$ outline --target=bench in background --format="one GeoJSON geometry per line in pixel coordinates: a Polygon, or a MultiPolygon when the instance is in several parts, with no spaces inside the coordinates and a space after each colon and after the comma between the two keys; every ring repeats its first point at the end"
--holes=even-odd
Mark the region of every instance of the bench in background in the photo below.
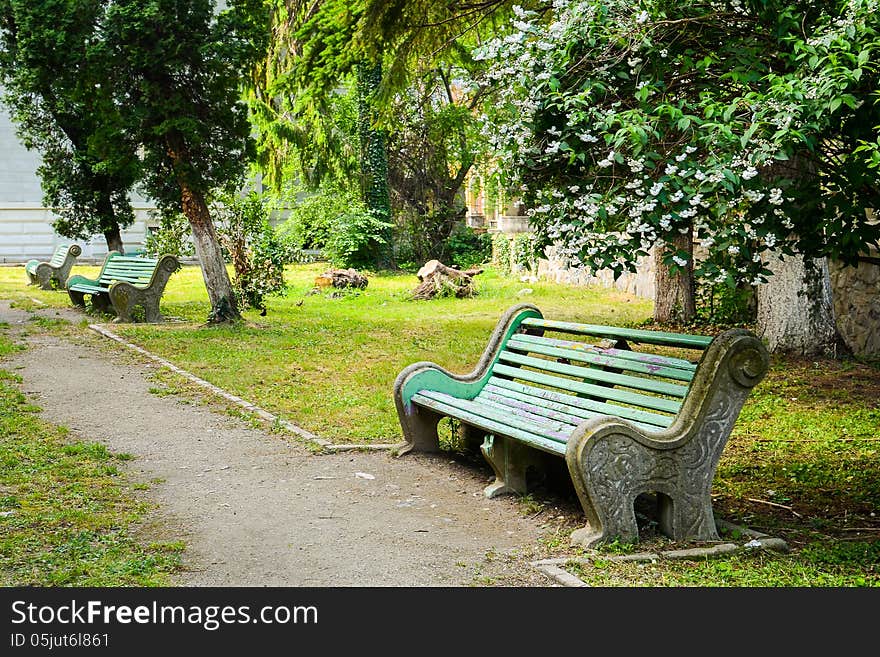
{"type": "Polygon", "coordinates": [[[170,276],[181,267],[177,258],[171,255],[164,255],[159,258],[148,258],[124,256],[112,250],[105,259],[98,277],[94,280],[83,276],[72,276],[67,283],[67,291],[74,305],[85,307],[85,295],[90,295],[93,308],[103,312],[113,309],[117,315],[116,322],[132,322],[135,308],[142,307],[144,315],[144,321],[153,323],[161,321],[159,302],[170,276]]]}
{"type": "Polygon", "coordinates": [[[30,285],[38,285],[45,290],[52,290],[54,281],[56,289],[63,290],[73,265],[82,252],[80,246],[76,244],[70,245],[61,245],[56,248],[51,258],[47,263],[34,259],[28,261],[25,265],[25,269],[30,285]]]}
{"type": "Polygon", "coordinates": [[[394,385],[394,397],[405,440],[397,452],[439,450],[437,423],[443,416],[458,419],[470,436],[484,436],[481,451],[496,473],[496,481],[484,491],[488,497],[503,493],[526,493],[526,469],[541,466],[542,453],[564,458],[587,519],[586,526],[572,533],[572,543],[589,546],[615,539],[630,543],[639,539],[633,503],[640,494],[657,494],[659,530],[676,540],[718,540],[710,493],[716,465],[746,398],[768,369],[769,357],[761,341],[747,330],[735,329],[710,337],[545,320],[537,307],[525,304],[513,307],[501,318],[475,371],[465,375],[452,374],[434,363],[420,362],[403,369],[394,385]],[[698,362],[679,357],[678,348],[702,352],[698,362]],[[630,349],[630,343],[641,345],[638,351],[630,349]]]}

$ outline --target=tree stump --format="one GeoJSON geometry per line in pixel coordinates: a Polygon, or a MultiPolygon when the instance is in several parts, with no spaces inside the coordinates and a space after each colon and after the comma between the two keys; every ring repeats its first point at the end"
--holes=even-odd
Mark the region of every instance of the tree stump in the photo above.
{"type": "Polygon", "coordinates": [[[454,296],[458,298],[473,297],[476,293],[472,278],[484,271],[480,268],[474,268],[464,271],[449,267],[436,260],[430,260],[418,271],[417,276],[422,283],[412,292],[412,300],[428,300],[440,296],[454,296]]]}
{"type": "Polygon", "coordinates": [[[350,288],[363,289],[367,287],[368,281],[366,277],[358,272],[354,269],[332,269],[315,278],[315,286],[319,288],[325,288],[329,287],[340,288],[350,288]]]}

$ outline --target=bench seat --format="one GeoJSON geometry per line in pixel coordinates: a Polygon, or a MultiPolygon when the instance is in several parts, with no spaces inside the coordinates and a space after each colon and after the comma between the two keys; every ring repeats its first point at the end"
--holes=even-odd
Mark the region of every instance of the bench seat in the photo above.
{"type": "Polygon", "coordinates": [[[397,453],[439,450],[436,423],[445,416],[459,420],[468,436],[481,439],[481,450],[497,475],[495,482],[486,489],[487,496],[526,492],[526,469],[540,465],[539,453],[565,458],[589,524],[572,539],[584,545],[610,540],[638,538],[632,505],[638,493],[654,492],[667,506],[661,528],[675,538],[717,538],[709,493],[717,459],[749,390],[763,377],[769,363],[765,348],[749,331],[732,330],[715,337],[546,320],[536,307],[524,304],[510,309],[500,321],[475,371],[457,376],[432,363],[416,363],[402,371],[395,382],[394,395],[405,440],[397,453]]]}

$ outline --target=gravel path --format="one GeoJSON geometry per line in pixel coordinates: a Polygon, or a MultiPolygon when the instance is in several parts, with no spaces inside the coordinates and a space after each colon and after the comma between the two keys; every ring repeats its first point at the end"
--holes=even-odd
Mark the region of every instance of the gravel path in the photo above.
{"type": "MultiPolygon", "coordinates": [[[[149,392],[156,367],[131,357],[124,348],[87,332],[63,339],[32,328],[31,315],[0,300],[0,321],[9,323],[29,344],[2,365],[22,375],[24,393],[43,409],[42,417],[69,428],[75,438],[103,442],[112,450],[135,456],[125,465],[134,481],[155,482],[145,494],[159,506],[143,529],[147,538],[183,539],[187,545],[178,586],[465,586],[477,583],[510,586],[547,586],[555,583],[530,567],[524,555],[533,550],[540,533],[539,520],[523,517],[510,497],[486,501],[481,494],[488,472],[441,456],[411,455],[398,459],[384,452],[316,455],[290,439],[250,428],[244,422],[173,395],[163,397],[149,392]],[[96,388],[113,394],[92,394],[96,388]]],[[[75,311],[43,310],[40,314],[81,322],[83,316],[75,311]]]]}

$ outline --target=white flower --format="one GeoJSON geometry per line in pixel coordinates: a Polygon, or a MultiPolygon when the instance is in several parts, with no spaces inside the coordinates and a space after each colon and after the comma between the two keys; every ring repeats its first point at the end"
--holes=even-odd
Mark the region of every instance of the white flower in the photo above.
{"type": "Polygon", "coordinates": [[[688,262],[687,260],[676,255],[672,257],[672,259],[677,265],[681,267],[685,267],[686,266],[688,262]]]}
{"type": "Polygon", "coordinates": [[[650,188],[650,194],[653,196],[657,196],[663,188],[663,186],[661,183],[657,182],[650,188]]]}
{"type": "Polygon", "coordinates": [[[756,168],[750,166],[742,173],[742,177],[744,180],[748,180],[756,176],[758,172],[756,168]]]}
{"type": "Polygon", "coordinates": [[[735,255],[739,253],[740,251],[739,247],[735,245],[730,245],[727,250],[731,255],[735,255]]]}
{"type": "Polygon", "coordinates": [[[637,17],[636,19],[639,24],[645,23],[649,18],[649,15],[647,11],[642,11],[637,17]]]}

